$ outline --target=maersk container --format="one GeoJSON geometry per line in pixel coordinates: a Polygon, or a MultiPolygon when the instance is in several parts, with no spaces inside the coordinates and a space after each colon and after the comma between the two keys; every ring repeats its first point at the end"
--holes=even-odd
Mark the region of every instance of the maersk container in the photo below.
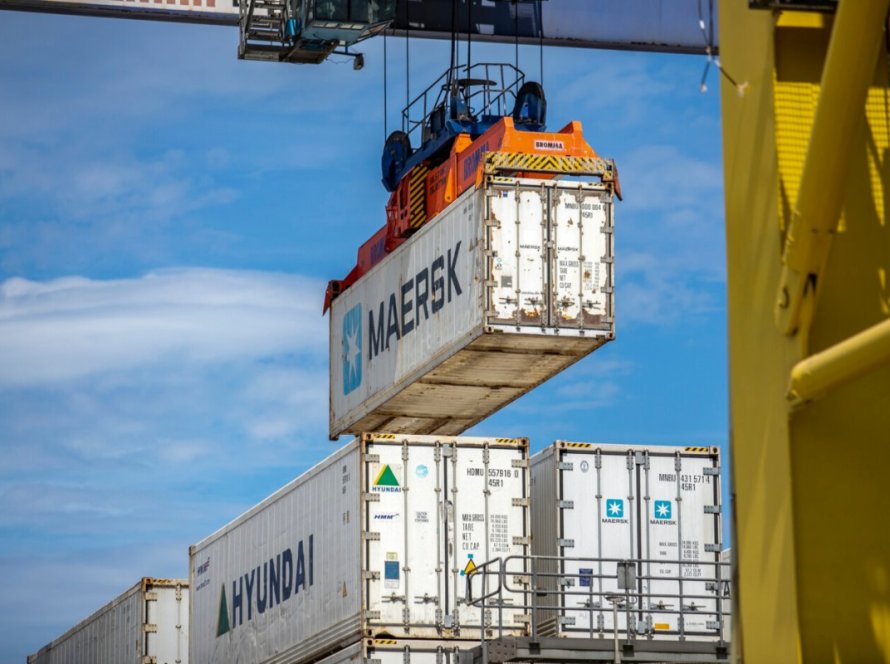
{"type": "MultiPolygon", "coordinates": [[[[635,561],[636,585],[631,591],[640,595],[630,615],[632,633],[654,639],[711,640],[729,639],[721,621],[730,610],[728,566],[721,566],[721,504],[719,447],[646,446],[581,443],[559,441],[532,457],[532,550],[535,555],[560,557],[553,567],[540,571],[555,573],[553,584],[569,590],[538,606],[557,607],[556,611],[541,608],[537,615],[539,627],[547,634],[562,636],[612,636],[615,626],[609,595],[625,593],[618,586],[618,560],[635,561]]],[[[618,632],[626,632],[628,615],[623,609],[619,614],[618,632]]]]}
{"type": "Polygon", "coordinates": [[[402,640],[385,638],[383,639],[366,639],[346,647],[319,661],[318,664],[459,664],[461,652],[480,646],[479,641],[445,640],[402,640]]]}
{"type": "MultiPolygon", "coordinates": [[[[528,553],[528,443],[526,439],[460,438],[382,434],[364,434],[190,550],[190,578],[193,584],[190,652],[192,664],[294,664],[319,658],[364,638],[479,639],[480,611],[465,604],[465,575],[488,558],[528,553]]],[[[525,634],[522,609],[522,594],[507,596],[508,633],[525,634]]]]}
{"type": "Polygon", "coordinates": [[[611,189],[598,183],[498,178],[463,195],[332,302],[330,321],[330,437],[348,432],[375,431],[457,435],[614,338],[613,299],[613,210],[611,189]]]}
{"type": "Polygon", "coordinates": [[[28,664],[146,664],[188,664],[188,635],[189,600],[188,581],[182,580],[143,578],[140,582],[27,659],[28,664]]]}

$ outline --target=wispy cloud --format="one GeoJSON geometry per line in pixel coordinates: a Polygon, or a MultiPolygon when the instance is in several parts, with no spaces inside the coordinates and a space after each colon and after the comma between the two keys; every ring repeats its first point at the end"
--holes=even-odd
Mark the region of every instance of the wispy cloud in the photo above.
{"type": "Polygon", "coordinates": [[[181,361],[204,362],[254,358],[288,352],[322,355],[326,344],[326,329],[318,312],[324,286],[319,281],[295,276],[205,269],[183,269],[152,272],[140,278],[104,281],[75,277],[38,282],[13,277],[0,286],[0,386],[24,386],[45,385],[115,370],[130,369],[173,358],[181,361]]]}

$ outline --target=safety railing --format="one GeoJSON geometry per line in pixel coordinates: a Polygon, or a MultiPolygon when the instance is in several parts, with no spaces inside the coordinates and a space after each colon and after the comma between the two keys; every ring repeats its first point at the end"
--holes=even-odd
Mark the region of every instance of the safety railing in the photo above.
{"type": "MultiPolygon", "coordinates": [[[[478,63],[468,67],[464,65],[449,68],[437,79],[413,99],[402,111],[402,131],[410,136],[431,123],[427,120],[434,112],[444,113],[444,117],[451,117],[449,104],[453,102],[461,105],[457,116],[463,115],[464,120],[475,121],[485,116],[505,116],[512,112],[517,93],[525,81],[525,74],[513,65],[506,63],[478,63]]],[[[422,141],[412,141],[412,145],[419,145],[422,141]]]]}
{"type": "Polygon", "coordinates": [[[635,558],[631,559],[517,555],[487,561],[466,577],[466,603],[479,608],[483,616],[488,617],[481,642],[484,651],[487,639],[504,637],[504,595],[510,594],[509,609],[522,609],[529,624],[529,635],[533,640],[555,634],[591,638],[614,637],[617,645],[619,637],[627,640],[644,639],[708,640],[721,644],[726,643],[726,619],[730,616],[731,600],[730,563],[716,560],[680,560],[635,558]]]}

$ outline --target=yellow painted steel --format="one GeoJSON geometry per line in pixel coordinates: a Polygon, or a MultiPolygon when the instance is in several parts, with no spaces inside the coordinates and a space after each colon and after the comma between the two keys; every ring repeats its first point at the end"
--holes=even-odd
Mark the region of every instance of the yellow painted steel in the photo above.
{"type": "Polygon", "coordinates": [[[819,95],[799,187],[785,239],[784,266],[776,304],[777,322],[785,333],[794,333],[798,328],[805,299],[812,301],[820,270],[826,258],[842,207],[845,178],[837,176],[847,172],[854,145],[854,137],[863,120],[862,109],[873,74],[873,68],[858,66],[861,62],[875,63],[880,46],[888,2],[871,0],[864,2],[840,2],[819,88],[819,95]]]}
{"type": "Polygon", "coordinates": [[[810,400],[820,397],[835,388],[890,363],[890,318],[798,363],[792,370],[788,396],[794,405],[798,406],[810,400]]]}
{"type": "MultiPolygon", "coordinates": [[[[821,260],[811,305],[803,307],[796,334],[787,335],[775,324],[774,311],[782,277],[784,250],[796,200],[801,213],[812,200],[800,193],[834,20],[830,16],[748,9],[748,2],[720,1],[721,64],[735,80],[746,83],[742,93],[727,81],[722,84],[728,280],[732,482],[735,535],[733,545],[737,582],[734,656],[748,662],[890,662],[890,451],[890,366],[874,361],[872,370],[835,385],[821,398],[794,410],[786,397],[793,370],[809,357],[827,351],[847,371],[855,365],[857,351],[842,343],[890,319],[890,224],[885,200],[890,190],[890,70],[883,40],[877,57],[843,63],[852,76],[864,69],[870,83],[864,100],[831,100],[852,106],[838,111],[858,114],[853,132],[845,141],[850,154],[845,166],[828,154],[817,164],[839,185],[840,215],[833,211],[828,227],[835,230],[829,249],[821,260]]],[[[844,40],[871,40],[877,32],[873,24],[837,33],[844,40]]],[[[840,5],[865,5],[884,22],[887,0],[841,0],[840,5]]],[[[843,51],[854,47],[838,42],[843,51]]]]}

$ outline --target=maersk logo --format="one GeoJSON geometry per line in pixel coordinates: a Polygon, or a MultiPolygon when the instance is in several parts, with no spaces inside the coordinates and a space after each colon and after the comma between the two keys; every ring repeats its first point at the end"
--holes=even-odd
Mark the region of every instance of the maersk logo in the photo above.
{"type": "MultiPolygon", "coordinates": [[[[400,286],[392,290],[377,306],[368,308],[367,361],[371,362],[380,354],[395,347],[398,342],[426,324],[430,317],[438,314],[446,305],[461,296],[463,288],[459,280],[457,271],[462,241],[458,241],[454,246],[438,256],[413,276],[403,280],[400,286]]],[[[347,383],[344,377],[344,389],[348,394],[347,383]]],[[[346,336],[346,318],[344,324],[344,339],[346,336]]],[[[354,313],[354,309],[347,314],[347,319],[354,313]]],[[[360,353],[355,361],[362,362],[360,353]]],[[[360,321],[355,326],[360,327],[360,321]]]]}
{"type": "Polygon", "coordinates": [[[351,309],[345,316],[343,321],[342,338],[343,394],[347,395],[360,386],[362,379],[362,307],[359,303],[351,309]]]}
{"type": "Polygon", "coordinates": [[[607,516],[611,518],[623,518],[624,514],[624,501],[621,499],[607,499],[606,504],[606,508],[607,516]]]}
{"type": "Polygon", "coordinates": [[[668,520],[672,518],[672,505],[671,501],[659,500],[654,500],[654,518],[658,520],[668,520]]]}
{"type": "Polygon", "coordinates": [[[622,499],[608,498],[610,499],[606,499],[605,516],[602,520],[605,523],[627,523],[627,521],[624,517],[624,500],[622,499]]]}

